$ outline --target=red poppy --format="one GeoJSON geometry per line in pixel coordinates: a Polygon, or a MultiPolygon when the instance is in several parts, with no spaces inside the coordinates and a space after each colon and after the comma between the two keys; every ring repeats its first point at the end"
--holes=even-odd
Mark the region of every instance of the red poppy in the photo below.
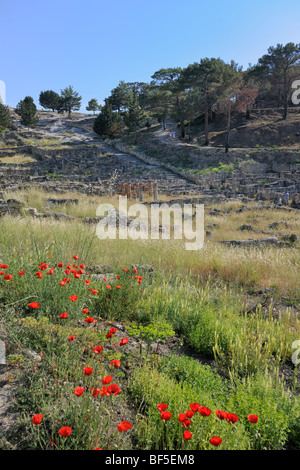
{"type": "Polygon", "coordinates": [[[131,423],[127,421],[122,421],[117,427],[118,431],[121,432],[127,431],[133,427],[131,423]]]}
{"type": "Polygon", "coordinates": [[[126,272],[127,272],[127,268],[123,268],[123,271],[126,272]]]}
{"type": "Polygon", "coordinates": [[[164,403],[160,403],[162,404],[157,404],[157,407],[158,409],[161,413],[165,411],[168,407],[168,405],[164,403]]]}
{"type": "Polygon", "coordinates": [[[5,274],[4,271],[0,271],[0,275],[1,275],[5,274]]]}
{"type": "Polygon", "coordinates": [[[119,289],[122,287],[121,285],[117,285],[116,288],[119,289]]]}
{"type": "Polygon", "coordinates": [[[107,385],[111,383],[112,379],[112,378],[111,376],[107,376],[102,379],[102,383],[103,385],[107,385]]]}
{"type": "Polygon", "coordinates": [[[68,340],[70,342],[74,340],[75,340],[75,336],[70,336],[68,340]]]}
{"type": "Polygon", "coordinates": [[[211,410],[209,408],[202,406],[199,408],[199,412],[202,416],[206,417],[210,416],[211,412],[211,410]]]}
{"type": "Polygon", "coordinates": [[[4,277],[5,280],[8,280],[12,279],[13,276],[10,274],[6,274],[4,277]]]}
{"type": "Polygon", "coordinates": [[[227,418],[226,418],[228,422],[231,422],[232,424],[236,423],[239,419],[240,418],[236,415],[232,413],[228,413],[227,416],[227,418]]]}
{"type": "Polygon", "coordinates": [[[78,298],[79,297],[75,295],[71,295],[69,298],[72,302],[76,302],[76,301],[78,298]]]}
{"type": "Polygon", "coordinates": [[[258,416],[256,415],[248,415],[247,417],[250,422],[254,424],[256,424],[258,421],[258,416]]]}
{"type": "Polygon", "coordinates": [[[119,277],[121,276],[117,275],[115,277],[117,280],[121,278],[119,277]]]}
{"type": "Polygon", "coordinates": [[[88,285],[89,286],[91,282],[90,280],[86,279],[85,281],[86,285],[88,285]]]}
{"type": "Polygon", "coordinates": [[[56,265],[60,268],[63,267],[63,263],[58,263],[58,265],[56,265]]]}
{"type": "Polygon", "coordinates": [[[103,386],[100,392],[102,397],[106,395],[109,395],[108,388],[104,386],[104,388],[103,386]]]}
{"type": "Polygon", "coordinates": [[[218,447],[222,442],[222,439],[218,438],[220,437],[215,436],[211,438],[209,442],[214,446],[218,447]]]}
{"type": "Polygon", "coordinates": [[[85,274],[85,270],[81,269],[79,269],[78,272],[78,274],[83,275],[81,274],[85,274]]]}
{"type": "Polygon", "coordinates": [[[100,393],[100,389],[92,388],[91,387],[90,392],[91,392],[93,397],[95,398],[98,397],[99,393],[100,393]]]}
{"type": "Polygon", "coordinates": [[[223,420],[227,418],[227,415],[228,413],[222,410],[217,410],[215,413],[217,417],[221,420],[223,420]]]}
{"type": "Polygon", "coordinates": [[[121,363],[119,360],[115,359],[116,360],[113,360],[109,363],[112,365],[116,368],[120,367],[121,363]]]}
{"type": "Polygon", "coordinates": [[[111,328],[110,329],[110,333],[115,334],[117,331],[117,329],[113,327],[111,328]]]}
{"type": "Polygon", "coordinates": [[[107,281],[107,278],[105,277],[102,278],[104,279],[102,280],[107,281]]]}
{"type": "Polygon", "coordinates": [[[18,275],[19,274],[21,276],[25,275],[25,271],[19,271],[18,275]]]}
{"type": "Polygon", "coordinates": [[[36,276],[38,279],[42,279],[43,277],[43,273],[38,271],[37,273],[36,271],[36,276]]]}
{"type": "Polygon", "coordinates": [[[92,449],[95,450],[104,450],[101,448],[95,447],[97,448],[92,449]]]}
{"type": "Polygon", "coordinates": [[[109,395],[110,394],[114,394],[115,397],[116,395],[121,393],[121,389],[115,384],[110,384],[112,385],[109,385],[107,389],[109,395]]]}
{"type": "Polygon", "coordinates": [[[68,317],[68,313],[66,312],[62,312],[64,313],[60,314],[60,318],[62,319],[66,319],[68,317]]]}
{"type": "Polygon", "coordinates": [[[92,317],[87,317],[84,321],[87,323],[94,323],[96,320],[92,317]]]}
{"type": "Polygon", "coordinates": [[[197,403],[194,403],[190,404],[190,407],[193,412],[198,412],[200,407],[201,406],[197,403]]]}
{"type": "Polygon", "coordinates": [[[194,412],[190,410],[187,410],[185,413],[186,417],[188,418],[192,418],[194,414],[194,412]]]}
{"type": "Polygon", "coordinates": [[[107,289],[111,289],[111,285],[107,285],[106,287],[107,289]]]}
{"type": "Polygon", "coordinates": [[[59,285],[64,286],[66,285],[66,281],[61,281],[59,284],[59,285]]]}
{"type": "Polygon", "coordinates": [[[179,416],[178,421],[182,423],[184,421],[188,418],[187,417],[185,414],[181,413],[179,413],[179,416]]]}
{"type": "Polygon", "coordinates": [[[73,259],[78,260],[79,258],[79,256],[78,255],[75,255],[74,254],[73,259]]]}
{"type": "Polygon", "coordinates": [[[192,434],[191,432],[186,430],[185,432],[184,430],[183,437],[186,441],[187,440],[191,439],[192,435],[192,434]]]}
{"type": "Polygon", "coordinates": [[[4,264],[0,264],[0,268],[3,269],[8,269],[8,265],[4,264]]]}
{"type": "Polygon", "coordinates": [[[113,337],[113,333],[107,333],[106,336],[107,340],[108,339],[113,337]]]}
{"type": "Polygon", "coordinates": [[[85,264],[80,264],[80,268],[85,269],[85,264]]]}
{"type": "Polygon", "coordinates": [[[120,342],[120,346],[122,346],[128,343],[129,339],[130,338],[122,338],[120,342]]]}
{"type": "Polygon", "coordinates": [[[40,414],[37,414],[33,416],[32,419],[32,423],[35,425],[39,425],[41,422],[44,415],[40,414]]]}
{"type": "Polygon", "coordinates": [[[172,415],[173,414],[168,411],[165,411],[161,413],[161,419],[166,421],[170,420],[170,419],[172,415]]]}
{"type": "Polygon", "coordinates": [[[97,346],[92,350],[97,354],[98,354],[102,352],[103,348],[103,346],[97,346]]]}
{"type": "Polygon", "coordinates": [[[87,367],[86,367],[82,370],[84,370],[84,375],[87,375],[88,376],[92,374],[93,372],[93,368],[87,367]]]}
{"type": "Polygon", "coordinates": [[[182,423],[185,428],[189,427],[192,423],[192,421],[188,419],[184,419],[186,420],[182,421],[182,423]]]}
{"type": "Polygon", "coordinates": [[[74,276],[75,280],[76,278],[79,279],[81,278],[81,275],[77,273],[75,273],[74,276]]]}
{"type": "Polygon", "coordinates": [[[87,314],[89,311],[89,309],[88,308],[84,308],[82,311],[83,314],[87,314]]]}
{"type": "Polygon", "coordinates": [[[59,430],[59,434],[64,437],[67,437],[71,434],[72,430],[70,427],[66,426],[64,427],[63,427],[59,430]]]}
{"type": "Polygon", "coordinates": [[[64,274],[68,274],[66,275],[70,274],[71,271],[68,269],[67,268],[64,272],[66,273],[64,274]]]}
{"type": "Polygon", "coordinates": [[[74,394],[78,396],[79,397],[80,395],[81,397],[84,392],[86,390],[82,387],[79,386],[74,389],[74,394]]]}
{"type": "Polygon", "coordinates": [[[27,305],[29,306],[29,307],[33,309],[39,308],[40,306],[41,305],[37,302],[33,302],[27,305]]]}
{"type": "Polygon", "coordinates": [[[136,268],[134,268],[133,271],[136,275],[138,272],[136,268]]]}

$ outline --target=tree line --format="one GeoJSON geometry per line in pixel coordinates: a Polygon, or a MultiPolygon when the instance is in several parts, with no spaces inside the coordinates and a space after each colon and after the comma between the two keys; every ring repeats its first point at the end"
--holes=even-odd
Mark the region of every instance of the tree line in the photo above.
{"type": "MultiPolygon", "coordinates": [[[[204,123],[204,144],[209,146],[209,125],[215,112],[222,113],[226,116],[226,136],[225,147],[228,152],[228,138],[231,126],[232,111],[245,114],[246,119],[250,119],[252,110],[256,107],[275,107],[282,108],[282,120],[287,119],[291,96],[291,88],[293,81],[300,78],[300,44],[289,43],[285,45],[279,44],[270,47],[265,55],[258,59],[258,63],[244,71],[234,60],[227,64],[220,58],[204,58],[184,68],[180,67],[161,69],[152,74],[150,83],[120,81],[101,106],[95,98],[90,100],[86,109],[98,114],[94,123],[94,129],[97,134],[113,138],[126,130],[134,134],[135,145],[137,142],[138,130],[153,119],[160,121],[165,130],[167,119],[172,119],[178,123],[181,137],[185,138],[187,125],[190,133],[190,124],[201,116],[204,123]]],[[[42,107],[60,113],[67,112],[70,118],[72,111],[80,110],[82,97],[70,86],[60,91],[60,95],[52,90],[40,91],[39,102],[42,107]]],[[[16,111],[21,117],[22,125],[33,125],[37,123],[36,107],[31,97],[26,97],[16,106],[16,111]]],[[[2,104],[0,104],[0,123],[6,119],[2,104]]]]}

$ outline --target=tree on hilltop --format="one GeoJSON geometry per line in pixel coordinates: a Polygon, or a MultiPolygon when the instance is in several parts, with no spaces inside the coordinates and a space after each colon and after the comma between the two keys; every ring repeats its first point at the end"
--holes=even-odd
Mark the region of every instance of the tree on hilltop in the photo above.
{"type": "Polygon", "coordinates": [[[41,91],[39,97],[39,103],[43,108],[47,109],[51,109],[53,112],[59,109],[60,99],[60,95],[52,90],[48,90],[46,91],[41,91]]]}
{"type": "Polygon", "coordinates": [[[27,96],[17,104],[16,109],[16,113],[21,116],[21,124],[25,125],[26,126],[35,125],[37,124],[39,120],[36,113],[37,113],[37,109],[35,104],[33,98],[29,96],[27,96]]]}
{"type": "Polygon", "coordinates": [[[9,109],[7,105],[6,107],[1,101],[1,98],[0,101],[0,132],[12,126],[12,122],[9,109]]]}
{"type": "Polygon", "coordinates": [[[92,98],[88,103],[88,106],[86,108],[87,111],[93,111],[93,113],[94,115],[96,111],[100,111],[102,107],[103,106],[99,105],[97,99],[92,98]]]}
{"type": "Polygon", "coordinates": [[[74,91],[73,87],[70,84],[69,86],[62,90],[61,91],[60,101],[59,106],[59,113],[68,112],[68,117],[70,118],[71,117],[71,113],[72,111],[76,111],[80,110],[82,97],[80,96],[78,92],[74,91]]]}

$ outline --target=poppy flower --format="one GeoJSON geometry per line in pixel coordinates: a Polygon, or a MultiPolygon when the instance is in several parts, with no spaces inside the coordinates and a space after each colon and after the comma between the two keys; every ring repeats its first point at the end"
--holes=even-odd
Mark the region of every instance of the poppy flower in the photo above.
{"type": "Polygon", "coordinates": [[[119,360],[115,359],[116,360],[113,360],[109,363],[112,365],[116,368],[120,367],[121,363],[119,360]]]}
{"type": "Polygon", "coordinates": [[[92,295],[97,295],[98,294],[98,290],[94,289],[91,289],[92,295]]]}
{"type": "Polygon", "coordinates": [[[185,428],[189,427],[192,423],[192,421],[188,419],[184,419],[186,420],[182,421],[182,423],[185,428]]]}
{"type": "Polygon", "coordinates": [[[127,272],[127,268],[123,268],[123,271],[126,272],[127,272]]]}
{"type": "Polygon", "coordinates": [[[86,279],[85,281],[86,285],[88,285],[89,286],[91,282],[90,280],[86,279]]]}
{"type": "Polygon", "coordinates": [[[32,423],[35,425],[39,425],[41,422],[44,415],[40,414],[37,414],[33,416],[32,419],[32,423]]]}
{"type": "Polygon", "coordinates": [[[92,450],[104,450],[101,448],[97,448],[97,447],[92,450]]]}
{"type": "Polygon", "coordinates": [[[0,271],[0,275],[4,275],[5,274],[4,271],[0,271]]]}
{"type": "Polygon", "coordinates": [[[79,297],[75,295],[71,295],[69,298],[72,302],[76,302],[76,301],[78,298],[79,297]]]}
{"type": "Polygon", "coordinates": [[[74,394],[78,396],[79,397],[80,395],[81,397],[84,392],[86,390],[82,387],[79,386],[74,389],[74,394]]]}
{"type": "Polygon", "coordinates": [[[21,276],[25,275],[25,271],[19,271],[18,275],[19,274],[21,276]]]}
{"type": "Polygon", "coordinates": [[[121,389],[115,384],[110,384],[112,385],[109,385],[107,389],[109,395],[110,394],[114,394],[115,397],[116,395],[121,393],[121,389]]]}
{"type": "Polygon", "coordinates": [[[112,379],[112,378],[111,376],[107,376],[102,379],[102,383],[103,385],[107,385],[111,383],[112,379]]]}
{"type": "Polygon", "coordinates": [[[187,410],[185,413],[186,417],[188,418],[192,418],[194,414],[195,413],[191,410],[187,410]]]}
{"type": "Polygon", "coordinates": [[[103,386],[100,392],[102,397],[106,395],[109,395],[108,388],[104,386],[104,388],[103,386]]]}
{"type": "Polygon", "coordinates": [[[188,418],[187,417],[185,414],[181,413],[179,413],[179,416],[178,421],[182,423],[184,421],[188,418]]]}
{"type": "Polygon", "coordinates": [[[4,264],[1,264],[0,267],[2,269],[8,269],[8,265],[4,264]]]}
{"type": "Polygon", "coordinates": [[[97,354],[98,354],[102,352],[103,348],[103,346],[97,346],[92,350],[97,354]]]}
{"type": "Polygon", "coordinates": [[[121,278],[119,277],[121,276],[117,275],[115,277],[117,280],[121,278]]]}
{"type": "Polygon", "coordinates": [[[115,334],[117,331],[117,329],[113,327],[111,328],[110,329],[110,333],[115,334]]]}
{"type": "Polygon", "coordinates": [[[70,336],[68,340],[70,342],[74,340],[75,340],[75,336],[70,336]]]}
{"type": "Polygon", "coordinates": [[[91,392],[93,397],[96,398],[97,398],[100,392],[100,389],[92,388],[91,387],[90,392],[91,392]]]}
{"type": "Polygon", "coordinates": [[[223,420],[227,418],[227,415],[228,413],[222,410],[217,410],[215,413],[217,417],[221,420],[223,420]]]}
{"type": "Polygon", "coordinates": [[[133,271],[136,275],[138,272],[136,268],[134,268],[133,271]]]}
{"type": "Polygon", "coordinates": [[[170,420],[170,419],[172,415],[173,414],[168,411],[165,411],[161,413],[161,419],[166,421],[170,420]]]}
{"type": "Polygon", "coordinates": [[[63,263],[58,263],[58,265],[56,265],[60,268],[63,267],[63,263]]]}
{"type": "Polygon", "coordinates": [[[87,317],[84,321],[87,323],[94,323],[96,320],[92,317],[87,317]]]}
{"type": "Polygon", "coordinates": [[[76,278],[79,279],[81,278],[81,275],[77,273],[75,273],[74,276],[75,280],[76,278]]]}
{"type": "Polygon", "coordinates": [[[87,375],[88,376],[92,374],[93,372],[93,368],[87,367],[86,367],[82,370],[84,370],[84,375],[87,375]]]}
{"type": "Polygon", "coordinates": [[[127,431],[133,427],[131,423],[127,421],[122,421],[117,427],[118,431],[121,432],[127,431]]]}
{"type": "Polygon", "coordinates": [[[10,274],[6,274],[4,277],[5,280],[11,280],[13,276],[10,274]]]}
{"type": "Polygon", "coordinates": [[[74,254],[73,259],[78,260],[79,258],[79,256],[78,255],[75,255],[74,254]]]}
{"type": "Polygon", "coordinates": [[[33,309],[39,308],[40,306],[41,305],[37,302],[33,302],[27,305],[29,306],[29,307],[33,309]]]}
{"type": "Polygon", "coordinates": [[[63,427],[59,430],[59,434],[64,437],[68,437],[72,432],[72,429],[70,427],[66,426],[64,427],[63,427]]]}
{"type": "Polygon", "coordinates": [[[248,415],[247,417],[250,422],[254,424],[256,424],[258,421],[258,416],[256,415],[248,415]]]}
{"type": "Polygon", "coordinates": [[[226,418],[228,422],[231,422],[232,424],[236,423],[239,419],[240,418],[236,415],[232,413],[228,413],[227,416],[227,418],[226,418]]]}
{"type": "Polygon", "coordinates": [[[107,333],[106,336],[107,340],[108,339],[113,337],[113,333],[107,333]]]}
{"type": "Polygon", "coordinates": [[[160,403],[162,404],[157,404],[157,407],[158,409],[161,413],[165,411],[168,407],[168,405],[164,403],[160,403]]]}
{"type": "Polygon", "coordinates": [[[185,432],[184,430],[183,437],[186,441],[187,440],[191,439],[192,435],[192,434],[191,432],[186,430],[185,432]]]}
{"type": "Polygon", "coordinates": [[[68,274],[67,275],[71,273],[72,272],[68,269],[67,268],[64,272],[66,273],[64,274],[68,274]]]}
{"type": "Polygon", "coordinates": [[[60,318],[62,319],[66,319],[68,317],[68,313],[66,312],[62,312],[64,313],[60,314],[60,318]]]}
{"type": "Polygon", "coordinates": [[[193,412],[195,412],[199,411],[200,405],[197,403],[192,403],[191,405],[190,403],[190,407],[193,412]]]}
{"type": "Polygon", "coordinates": [[[87,314],[89,311],[89,309],[88,308],[84,308],[82,311],[83,314],[87,314]]]}
{"type": "Polygon", "coordinates": [[[107,278],[105,277],[102,278],[104,279],[102,280],[107,281],[107,278]]]}
{"type": "Polygon", "coordinates": [[[61,281],[59,284],[59,285],[64,286],[66,285],[66,281],[61,281]]]}
{"type": "Polygon", "coordinates": [[[122,346],[128,343],[129,339],[130,338],[122,338],[120,342],[120,346],[122,346]]]}
{"type": "Polygon", "coordinates": [[[36,278],[41,279],[43,278],[43,273],[38,271],[39,272],[36,272],[35,276],[36,274],[36,278]]]}
{"type": "Polygon", "coordinates": [[[210,416],[211,412],[211,410],[209,408],[202,406],[199,408],[199,412],[202,416],[206,417],[210,416]]]}
{"type": "Polygon", "coordinates": [[[81,269],[79,269],[78,272],[78,274],[82,275],[85,274],[85,270],[81,269]]]}
{"type": "Polygon", "coordinates": [[[111,289],[111,285],[107,285],[106,287],[107,289],[111,289]]]}
{"type": "Polygon", "coordinates": [[[83,269],[85,269],[85,264],[80,264],[80,268],[83,269]]]}
{"type": "Polygon", "coordinates": [[[222,439],[218,438],[220,437],[215,436],[211,438],[209,442],[214,446],[218,447],[222,442],[222,439]]]}
{"type": "Polygon", "coordinates": [[[118,289],[119,289],[123,286],[119,285],[115,287],[117,288],[118,289]]]}

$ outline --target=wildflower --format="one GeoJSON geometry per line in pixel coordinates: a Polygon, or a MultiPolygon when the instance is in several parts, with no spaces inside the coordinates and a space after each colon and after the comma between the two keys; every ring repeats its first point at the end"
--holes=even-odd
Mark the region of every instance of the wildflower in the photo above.
{"type": "Polygon", "coordinates": [[[131,423],[127,421],[122,421],[117,427],[118,431],[121,432],[126,431],[132,428],[133,427],[131,423]]]}
{"type": "Polygon", "coordinates": [[[120,346],[122,346],[128,343],[129,339],[130,338],[122,338],[120,342],[120,346]]]}
{"type": "Polygon", "coordinates": [[[100,389],[92,388],[91,387],[90,392],[91,392],[93,397],[96,398],[97,398],[100,392],[100,389]]]}
{"type": "Polygon", "coordinates": [[[89,311],[89,309],[88,308],[84,308],[82,311],[83,314],[87,314],[89,311]]]}
{"type": "Polygon", "coordinates": [[[113,327],[111,328],[110,329],[110,333],[115,334],[117,331],[117,329],[113,327]]]}
{"type": "Polygon", "coordinates": [[[3,269],[8,269],[8,265],[4,264],[0,264],[0,268],[3,269]]]}
{"type": "Polygon", "coordinates": [[[91,282],[90,280],[86,279],[85,282],[87,286],[89,286],[91,282]]]}
{"type": "Polygon", "coordinates": [[[92,317],[87,317],[84,321],[87,323],[94,323],[96,320],[92,317]]]}
{"type": "Polygon", "coordinates": [[[193,434],[189,431],[184,431],[183,436],[184,439],[187,440],[191,439],[192,435],[193,434]]]}
{"type": "Polygon", "coordinates": [[[121,278],[119,277],[121,276],[117,275],[114,277],[118,280],[121,278]]]}
{"type": "Polygon", "coordinates": [[[102,397],[106,395],[109,395],[108,388],[104,386],[104,388],[103,386],[100,392],[102,397]]]}
{"type": "Polygon", "coordinates": [[[60,268],[64,267],[63,266],[63,263],[58,263],[57,267],[58,266],[60,268]]]}
{"type": "Polygon", "coordinates": [[[87,367],[86,367],[82,370],[84,370],[84,375],[87,375],[88,376],[92,374],[93,372],[93,368],[87,367]]]}
{"type": "Polygon", "coordinates": [[[10,274],[6,274],[4,277],[5,280],[11,280],[13,276],[10,274]]]}
{"type": "Polygon", "coordinates": [[[102,383],[103,385],[107,385],[111,383],[112,379],[112,378],[111,376],[107,376],[102,379],[102,383]]]}
{"type": "Polygon", "coordinates": [[[71,295],[69,298],[72,302],[76,302],[76,301],[78,298],[79,297],[75,295],[71,295]]]}
{"type": "Polygon", "coordinates": [[[189,427],[192,423],[192,421],[188,419],[184,419],[186,420],[182,421],[182,423],[185,428],[189,427]]]}
{"type": "Polygon", "coordinates": [[[108,339],[113,337],[113,333],[110,333],[110,332],[106,334],[106,338],[108,339]]]}
{"type": "Polygon", "coordinates": [[[256,415],[248,415],[247,417],[250,422],[254,424],[256,424],[258,421],[258,416],[256,415]]]}
{"type": "Polygon", "coordinates": [[[170,420],[170,419],[172,415],[173,414],[168,411],[165,411],[161,413],[161,419],[166,421],[170,420]]]}
{"type": "Polygon", "coordinates": [[[107,289],[111,289],[111,285],[107,285],[106,287],[107,289]]]}
{"type": "Polygon", "coordinates": [[[103,346],[97,346],[92,350],[97,354],[98,354],[102,352],[103,348],[103,346]]]}
{"type": "Polygon", "coordinates": [[[38,279],[42,279],[43,277],[43,273],[38,271],[37,273],[36,271],[36,276],[38,279]]]}
{"type": "Polygon", "coordinates": [[[44,415],[40,414],[37,414],[33,416],[32,419],[32,423],[35,425],[39,425],[41,422],[44,415]]]}
{"type": "Polygon", "coordinates": [[[108,386],[107,390],[108,394],[114,394],[115,397],[116,395],[121,393],[121,389],[115,384],[112,384],[108,386]]]}
{"type": "Polygon", "coordinates": [[[27,305],[29,306],[29,307],[33,309],[39,308],[40,306],[41,305],[37,302],[33,302],[27,305]]]}
{"type": "Polygon", "coordinates": [[[79,397],[80,395],[81,397],[84,392],[86,390],[82,387],[79,386],[74,389],[74,394],[78,396],[79,397]]]}
{"type": "Polygon", "coordinates": [[[70,342],[74,340],[75,340],[75,336],[70,336],[68,340],[70,342]]]}
{"type": "Polygon", "coordinates": [[[192,418],[194,414],[194,412],[190,410],[187,410],[185,413],[185,414],[187,417],[188,418],[192,418]]]}
{"type": "Polygon", "coordinates": [[[215,413],[217,417],[221,420],[223,420],[227,418],[227,412],[226,412],[222,410],[217,410],[215,413]]]}
{"type": "Polygon", "coordinates": [[[232,423],[232,424],[236,423],[239,419],[240,418],[236,415],[232,413],[228,413],[226,419],[227,421],[232,423]]]}
{"type": "Polygon", "coordinates": [[[80,264],[80,268],[83,269],[85,269],[85,264],[80,264]]]}
{"type": "Polygon", "coordinates": [[[209,442],[214,446],[218,447],[222,442],[222,439],[218,438],[220,437],[215,436],[211,438],[209,442]]]}
{"type": "Polygon", "coordinates": [[[116,368],[120,367],[121,363],[119,360],[115,359],[116,360],[113,360],[109,363],[112,365],[116,368]]]}
{"type": "Polygon", "coordinates": [[[66,281],[61,281],[59,284],[59,285],[64,286],[66,285],[66,281]]]}
{"type": "Polygon", "coordinates": [[[188,418],[187,417],[185,414],[181,413],[179,413],[179,416],[178,421],[182,423],[184,421],[188,418]]]}
{"type": "Polygon", "coordinates": [[[60,314],[60,318],[62,319],[66,319],[68,317],[68,313],[66,312],[62,312],[64,313],[60,314]]]}
{"type": "Polygon", "coordinates": [[[25,271],[19,271],[18,275],[19,274],[21,276],[25,275],[25,271]]]}
{"type": "Polygon", "coordinates": [[[79,256],[78,255],[74,255],[73,258],[74,260],[78,260],[79,258],[79,256]]]}
{"type": "Polygon", "coordinates": [[[72,430],[70,427],[66,426],[64,427],[63,427],[59,430],[59,434],[64,437],[67,437],[71,434],[72,430]]]}
{"type": "Polygon", "coordinates": [[[211,412],[212,411],[208,408],[203,406],[201,406],[198,411],[199,411],[199,412],[202,416],[206,417],[210,416],[211,412]]]}
{"type": "Polygon", "coordinates": [[[127,272],[127,268],[123,268],[123,271],[126,272],[127,272]]]}
{"type": "Polygon", "coordinates": [[[119,289],[123,286],[119,285],[115,287],[117,288],[118,289],[119,289]]]}

